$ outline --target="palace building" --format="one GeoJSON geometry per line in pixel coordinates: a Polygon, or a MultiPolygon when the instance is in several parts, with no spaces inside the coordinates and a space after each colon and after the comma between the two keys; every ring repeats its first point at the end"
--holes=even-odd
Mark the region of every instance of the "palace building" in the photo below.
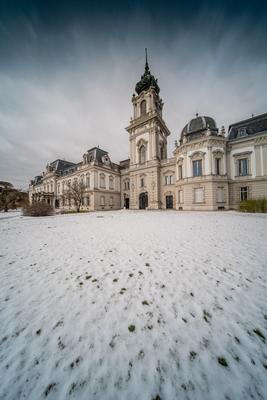
{"type": "Polygon", "coordinates": [[[227,134],[223,126],[219,131],[214,119],[208,116],[196,116],[186,124],[177,140],[171,158],[167,157],[167,142],[170,132],[163,118],[163,105],[157,80],[151,73],[146,59],[144,73],[135,88],[136,94],[132,95],[133,114],[127,129],[129,136],[130,158],[122,161],[118,164],[112,162],[107,151],[94,147],[87,151],[78,164],[63,160],[56,160],[47,165],[45,172],[33,179],[29,186],[29,201],[45,201],[62,211],[74,208],[73,200],[66,195],[71,185],[83,187],[82,210],[107,210],[124,208],[135,209],[218,210],[236,209],[240,201],[252,198],[267,197],[267,113],[250,118],[230,125],[227,134]]]}

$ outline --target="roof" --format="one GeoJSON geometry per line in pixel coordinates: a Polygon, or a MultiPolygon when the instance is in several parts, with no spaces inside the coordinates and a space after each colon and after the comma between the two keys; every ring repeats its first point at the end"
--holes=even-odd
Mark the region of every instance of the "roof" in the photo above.
{"type": "Polygon", "coordinates": [[[157,79],[151,74],[147,60],[147,51],[146,53],[146,54],[145,73],[141,76],[141,80],[136,84],[135,89],[138,95],[143,91],[148,89],[151,87],[153,87],[157,93],[161,92],[157,82],[157,79]]]}
{"type": "Polygon", "coordinates": [[[120,164],[119,162],[120,169],[124,169],[129,168],[130,162],[130,158],[128,158],[128,159],[120,161],[120,164]]]}
{"type": "Polygon", "coordinates": [[[228,135],[229,140],[233,140],[235,139],[249,136],[254,135],[258,133],[266,131],[267,133],[267,113],[265,113],[254,117],[254,116],[248,119],[237,122],[230,125],[229,124],[228,135]]]}
{"type": "Polygon", "coordinates": [[[213,135],[217,135],[218,131],[215,120],[212,118],[208,116],[198,116],[198,114],[197,113],[196,118],[191,119],[185,126],[182,130],[181,135],[181,141],[184,136],[197,137],[202,135],[203,131],[210,129],[213,135]]]}
{"type": "Polygon", "coordinates": [[[49,164],[55,171],[56,172],[60,172],[65,170],[71,167],[76,165],[75,163],[64,160],[58,159],[49,164]]]}

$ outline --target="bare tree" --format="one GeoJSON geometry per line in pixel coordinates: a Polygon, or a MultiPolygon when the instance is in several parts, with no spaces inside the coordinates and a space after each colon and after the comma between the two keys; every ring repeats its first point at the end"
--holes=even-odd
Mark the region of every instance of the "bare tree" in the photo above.
{"type": "Polygon", "coordinates": [[[81,182],[75,182],[73,183],[68,183],[66,192],[63,195],[64,200],[66,200],[70,203],[73,202],[75,206],[77,212],[80,212],[80,209],[83,204],[83,200],[85,195],[86,186],[81,182]]]}

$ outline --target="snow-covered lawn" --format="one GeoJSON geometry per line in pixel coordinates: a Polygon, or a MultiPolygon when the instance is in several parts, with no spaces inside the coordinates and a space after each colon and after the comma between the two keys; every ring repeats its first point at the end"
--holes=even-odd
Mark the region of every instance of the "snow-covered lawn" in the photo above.
{"type": "Polygon", "coordinates": [[[19,213],[0,214],[0,399],[18,399],[135,400],[222,400],[267,399],[267,218],[263,215],[249,215],[232,212],[212,213],[119,211],[37,218],[20,217],[19,213]]]}

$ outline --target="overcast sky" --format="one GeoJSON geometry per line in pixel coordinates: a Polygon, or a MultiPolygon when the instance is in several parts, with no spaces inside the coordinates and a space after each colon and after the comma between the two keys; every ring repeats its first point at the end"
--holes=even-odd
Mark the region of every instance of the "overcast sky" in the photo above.
{"type": "Polygon", "coordinates": [[[212,116],[220,127],[267,111],[267,10],[266,1],[188,1],[184,2],[152,1],[47,1],[0,0],[0,180],[6,180],[21,188],[27,188],[30,179],[44,170],[46,163],[61,158],[76,162],[81,161],[83,153],[90,148],[98,145],[109,152],[112,160],[116,162],[129,157],[128,138],[125,129],[132,114],[131,99],[136,84],[144,70],[145,55],[144,48],[148,48],[150,69],[158,80],[164,105],[164,119],[171,132],[169,139],[169,157],[183,127],[196,114],[212,116]]]}

